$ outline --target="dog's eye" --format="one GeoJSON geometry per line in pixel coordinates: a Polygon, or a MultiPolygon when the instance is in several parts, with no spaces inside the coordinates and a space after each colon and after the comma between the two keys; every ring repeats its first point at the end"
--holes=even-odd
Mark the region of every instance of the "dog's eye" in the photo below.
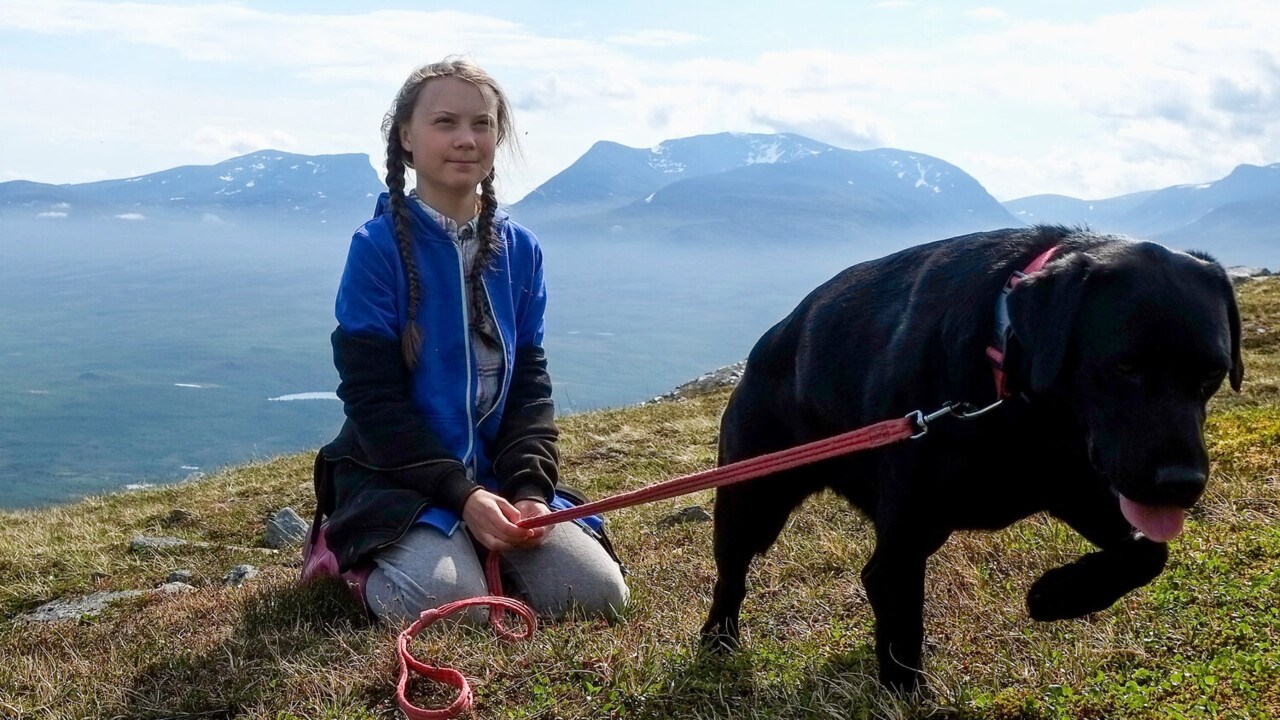
{"type": "Polygon", "coordinates": [[[1126,363],[1118,363],[1113,366],[1113,370],[1115,374],[1122,378],[1129,379],[1137,378],[1137,370],[1134,365],[1126,363]]]}

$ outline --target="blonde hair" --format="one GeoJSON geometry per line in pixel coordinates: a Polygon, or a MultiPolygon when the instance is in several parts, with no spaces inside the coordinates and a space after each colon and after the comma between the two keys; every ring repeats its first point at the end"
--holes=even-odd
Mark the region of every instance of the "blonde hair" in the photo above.
{"type": "MultiPolygon", "coordinates": [[[[416,366],[423,341],[422,332],[416,322],[421,301],[420,276],[413,256],[410,214],[405,196],[405,171],[413,166],[412,154],[401,145],[400,130],[408,124],[422,89],[431,79],[451,76],[492,92],[497,108],[495,123],[497,147],[514,145],[515,141],[510,104],[505,93],[493,77],[466,58],[451,56],[442,61],[421,66],[411,73],[401,87],[382,124],[382,133],[387,144],[385,181],[388,187],[398,247],[406,275],[408,290],[408,319],[401,341],[402,354],[409,368],[416,366]]],[[[484,342],[495,347],[499,342],[484,324],[484,290],[479,276],[501,245],[493,222],[498,205],[495,192],[496,170],[492,170],[481,182],[481,203],[477,227],[477,240],[480,244],[472,266],[469,303],[472,328],[484,342]]]]}

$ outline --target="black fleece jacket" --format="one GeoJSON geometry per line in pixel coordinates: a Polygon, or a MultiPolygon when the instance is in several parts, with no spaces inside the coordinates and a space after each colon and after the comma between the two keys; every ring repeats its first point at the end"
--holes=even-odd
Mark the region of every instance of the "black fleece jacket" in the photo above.
{"type": "MultiPolygon", "coordinates": [[[[359,565],[377,550],[400,539],[424,508],[436,505],[460,514],[465,501],[481,487],[468,477],[463,463],[442,445],[416,409],[411,398],[411,372],[403,361],[398,340],[370,335],[352,335],[339,327],[332,335],[334,361],[340,377],[338,392],[348,418],[338,436],[321,450],[316,465],[317,516],[328,516],[327,538],[343,572],[359,565]]],[[[492,463],[500,485],[499,494],[513,502],[524,499],[552,500],[558,478],[557,432],[545,353],[536,345],[517,349],[492,463]]]]}

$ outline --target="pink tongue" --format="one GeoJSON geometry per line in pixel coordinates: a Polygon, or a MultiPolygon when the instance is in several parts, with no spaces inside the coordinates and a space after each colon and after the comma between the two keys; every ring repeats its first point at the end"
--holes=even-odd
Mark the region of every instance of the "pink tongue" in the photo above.
{"type": "Polygon", "coordinates": [[[1184,509],[1172,505],[1156,506],[1139,504],[1120,495],[1120,508],[1125,519],[1150,540],[1162,543],[1167,542],[1178,535],[1182,531],[1186,513],[1184,509]]]}

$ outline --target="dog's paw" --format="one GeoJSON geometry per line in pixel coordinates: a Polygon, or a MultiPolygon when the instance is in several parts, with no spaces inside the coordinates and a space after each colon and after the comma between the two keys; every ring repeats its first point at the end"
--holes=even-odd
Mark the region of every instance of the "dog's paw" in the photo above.
{"type": "Polygon", "coordinates": [[[1077,566],[1070,565],[1050,570],[1033,583],[1026,596],[1026,605],[1031,618],[1038,621],[1049,621],[1081,617],[1109,606],[1111,602],[1102,602],[1090,592],[1089,574],[1077,566]]]}
{"type": "Polygon", "coordinates": [[[703,651],[715,655],[722,655],[737,651],[741,646],[737,621],[726,619],[719,622],[709,622],[701,629],[700,646],[703,651]]]}
{"type": "Polygon", "coordinates": [[[879,672],[880,683],[887,689],[897,695],[904,698],[925,689],[921,673],[917,670],[893,663],[881,664],[879,672]]]}

